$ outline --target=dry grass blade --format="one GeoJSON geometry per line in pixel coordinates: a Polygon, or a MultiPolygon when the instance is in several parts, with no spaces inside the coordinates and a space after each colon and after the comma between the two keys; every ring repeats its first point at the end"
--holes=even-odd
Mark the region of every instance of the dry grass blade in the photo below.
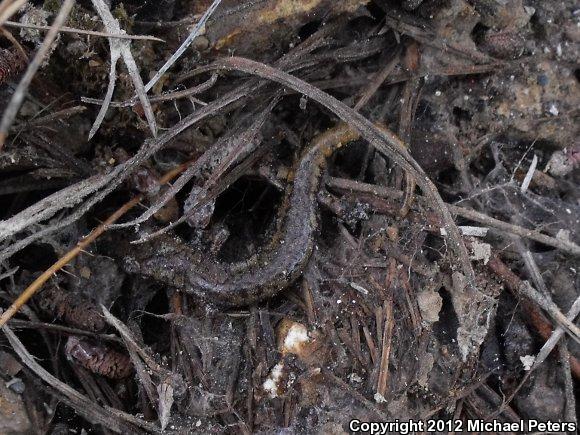
{"type": "Polygon", "coordinates": [[[379,373],[376,392],[383,398],[385,398],[388,390],[389,368],[389,358],[391,351],[394,322],[393,313],[393,303],[390,299],[384,303],[384,321],[379,327],[383,327],[381,357],[379,367],[379,373]]]}
{"type": "Polygon", "coordinates": [[[527,248],[520,238],[514,237],[515,246],[520,255],[524,261],[527,270],[534,284],[542,294],[551,300],[551,296],[546,284],[541,274],[541,272],[531,252],[527,248]]]}
{"type": "MultiPolygon", "coordinates": [[[[81,241],[71,250],[61,258],[29,285],[0,317],[0,326],[4,325],[44,284],[51,277],[77,256],[103,233],[115,222],[128,211],[142,200],[143,196],[138,195],[126,203],[81,241]]],[[[171,171],[159,180],[161,183],[165,183],[172,179],[185,169],[187,164],[184,164],[171,171]]]]}
{"type": "Polygon", "coordinates": [[[221,2],[221,0],[214,0],[210,6],[202,16],[189,35],[186,39],[171,57],[159,70],[151,80],[145,85],[145,92],[148,92],[159,80],[165,73],[180,57],[199,34],[207,21],[221,2]]]}
{"type": "Polygon", "coordinates": [[[565,421],[574,422],[577,426],[576,397],[574,391],[574,383],[572,378],[572,374],[570,360],[570,354],[566,342],[563,342],[560,347],[560,358],[562,363],[562,367],[565,387],[566,404],[564,416],[565,421]]]}
{"type": "Polygon", "coordinates": [[[10,129],[24,100],[28,88],[33,78],[40,67],[51,46],[58,34],[59,30],[66,21],[76,0],[65,0],[50,29],[31,62],[15,91],[8,105],[3,114],[0,126],[0,150],[2,149],[10,129]]]}
{"type": "MultiPolygon", "coordinates": [[[[217,74],[213,74],[211,78],[197,86],[183,90],[167,92],[161,95],[153,96],[149,99],[152,103],[176,100],[193,96],[203,92],[211,88],[217,82],[217,74]]],[[[110,107],[129,107],[134,105],[137,99],[133,98],[134,99],[123,101],[114,101],[110,103],[110,107]]],[[[85,97],[81,97],[81,101],[85,103],[102,105],[104,100],[85,97]]]]}
{"type": "MultiPolygon", "coordinates": [[[[89,30],[79,29],[64,26],[58,31],[65,33],[82,34],[92,36],[121,39],[138,40],[146,40],[158,42],[166,42],[162,39],[147,35],[133,35],[118,33],[120,34],[114,34],[103,32],[89,30]]],[[[36,25],[32,24],[27,24],[10,21],[6,21],[3,25],[7,27],[22,28],[46,31],[50,30],[49,26],[36,25]]]]}
{"type": "Polygon", "coordinates": [[[400,50],[396,50],[391,60],[378,72],[375,75],[371,80],[368,86],[364,91],[355,105],[353,109],[359,111],[362,107],[366,105],[379,88],[384,82],[394,69],[399,61],[400,54],[400,50]]]}
{"type": "Polygon", "coordinates": [[[116,72],[116,67],[121,54],[119,49],[113,47],[117,44],[111,41],[110,43],[111,49],[110,59],[109,80],[106,93],[101,107],[97,115],[89,133],[89,140],[95,135],[103,120],[109,107],[114,92],[117,75],[116,72]]]}
{"type": "Polygon", "coordinates": [[[103,306],[101,307],[105,320],[119,332],[125,344],[130,356],[132,362],[134,366],[139,380],[149,399],[152,404],[156,403],[156,398],[153,379],[152,381],[150,371],[153,368],[157,368],[154,360],[152,363],[151,359],[136,342],[131,333],[126,327],[103,306]]]}
{"type": "Polygon", "coordinates": [[[104,306],[100,306],[107,322],[117,330],[121,336],[130,354],[131,359],[136,369],[138,377],[152,404],[157,406],[160,423],[163,431],[169,422],[171,406],[173,402],[173,395],[176,385],[181,385],[181,378],[165,369],[161,366],[138,344],[131,331],[118,319],[113,316],[104,306]],[[152,375],[156,377],[159,381],[157,386],[154,390],[155,385],[152,379],[152,375]]]}
{"type": "Polygon", "coordinates": [[[459,230],[456,225],[446,205],[443,201],[436,188],[415,160],[409,155],[406,145],[396,136],[391,132],[385,129],[380,129],[367,119],[330,95],[311,85],[289,74],[261,63],[238,57],[232,57],[219,60],[205,69],[218,69],[235,70],[244,72],[277,82],[303,94],[329,109],[343,121],[355,129],[374,147],[416,178],[418,184],[442,219],[447,241],[460,263],[467,279],[470,289],[476,292],[475,283],[475,275],[459,230]]]}
{"type": "Polygon", "coordinates": [[[38,202],[12,217],[0,222],[0,241],[3,241],[34,224],[50,218],[55,215],[58,211],[68,207],[71,207],[82,201],[84,197],[98,190],[108,183],[111,179],[111,175],[115,175],[117,171],[112,171],[111,173],[101,176],[91,177],[59,191],[38,202]]]}
{"type": "MultiPolygon", "coordinates": [[[[534,364],[530,370],[534,370],[541,365],[552,351],[556,345],[561,339],[565,332],[563,327],[559,326],[552,334],[548,340],[544,344],[538,353],[534,361],[534,364]]],[[[567,314],[568,319],[573,322],[580,312],[580,297],[576,299],[576,300],[570,309],[567,314]]]]}
{"type": "Polygon", "coordinates": [[[84,106],[74,106],[69,108],[54,112],[42,117],[33,118],[18,126],[24,128],[29,128],[34,126],[38,126],[50,123],[54,121],[59,120],[65,119],[77,114],[84,112],[87,108],[84,106]]]}
{"type": "MultiPolygon", "coordinates": [[[[154,137],[157,135],[157,127],[151,104],[146,95],[146,92],[136,63],[130,49],[130,42],[126,40],[120,40],[109,36],[111,63],[109,75],[109,82],[106,95],[102,106],[89,134],[89,139],[92,138],[100,126],[108,109],[112,96],[117,78],[116,73],[116,65],[120,57],[122,57],[133,82],[139,100],[142,106],[151,131],[154,137]]],[[[103,0],[92,0],[92,4],[99,15],[107,31],[112,34],[118,34],[123,33],[120,27],[118,20],[114,18],[109,8],[103,0]]]]}

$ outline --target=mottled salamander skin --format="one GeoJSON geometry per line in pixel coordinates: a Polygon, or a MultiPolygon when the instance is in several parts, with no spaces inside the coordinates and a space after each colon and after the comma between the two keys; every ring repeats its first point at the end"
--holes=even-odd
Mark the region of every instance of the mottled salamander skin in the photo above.
{"type": "Polygon", "coordinates": [[[227,263],[219,262],[206,252],[202,252],[174,240],[170,240],[172,236],[162,236],[152,241],[144,259],[142,254],[131,262],[134,266],[128,269],[196,294],[209,303],[234,307],[249,305],[270,298],[291,284],[302,272],[312,253],[318,225],[317,195],[322,183],[327,160],[336,149],[349,142],[359,138],[359,134],[347,126],[341,124],[316,137],[300,160],[295,172],[292,187],[284,202],[284,211],[278,233],[273,238],[272,242],[250,260],[236,263],[227,263]]]}

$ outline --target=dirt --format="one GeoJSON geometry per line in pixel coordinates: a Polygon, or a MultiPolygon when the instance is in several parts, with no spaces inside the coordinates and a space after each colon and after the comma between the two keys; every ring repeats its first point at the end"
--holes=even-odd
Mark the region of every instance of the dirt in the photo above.
{"type": "MultiPolygon", "coordinates": [[[[535,420],[571,423],[561,430],[574,433],[580,352],[575,316],[580,285],[580,177],[579,106],[580,10],[573,1],[497,0],[307,0],[221,1],[186,51],[147,93],[154,122],[135,89],[147,83],[193,30],[212,1],[108,1],[77,1],[67,21],[68,28],[107,32],[94,4],[102,3],[126,33],[148,38],[108,40],[107,35],[60,32],[41,62],[0,150],[0,307],[7,322],[0,337],[0,434],[125,433],[350,433],[352,420],[469,422],[495,419],[506,424],[535,420]],[[251,291],[253,304],[238,296],[208,297],[197,274],[222,289],[224,276],[243,276],[244,270],[275,270],[281,251],[303,259],[283,278],[251,291]],[[341,123],[347,113],[361,137],[379,137],[380,146],[359,138],[326,151],[327,167],[316,161],[311,180],[295,180],[299,163],[317,136],[341,123]],[[322,175],[316,213],[302,228],[284,229],[292,195],[322,175]],[[128,46],[139,70],[137,77],[124,56],[118,61],[112,103],[97,129],[95,123],[109,83],[112,50],[128,46]],[[292,253],[283,234],[302,234],[310,227],[312,252],[292,253]],[[566,331],[545,359],[541,349],[559,326],[566,331]],[[245,68],[242,57],[277,68],[245,68]],[[452,222],[438,209],[440,202],[451,205],[452,222]],[[37,287],[31,299],[17,298],[32,285],[37,287]],[[433,182],[438,198],[419,188],[433,182]],[[286,73],[302,81],[279,85],[286,73]],[[9,306],[21,303],[8,321],[9,306]],[[325,92],[317,95],[303,81],[325,92]]],[[[47,33],[6,23],[0,46],[0,103],[4,118],[19,83],[47,33]]],[[[12,22],[50,27],[63,1],[35,1],[11,14],[12,22]]]]}

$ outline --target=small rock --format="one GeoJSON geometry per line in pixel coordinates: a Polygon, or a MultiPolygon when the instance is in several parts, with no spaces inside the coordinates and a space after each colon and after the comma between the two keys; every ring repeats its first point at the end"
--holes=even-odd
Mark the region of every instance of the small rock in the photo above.
{"type": "Polygon", "coordinates": [[[535,361],[535,357],[531,355],[520,356],[520,361],[521,361],[525,371],[529,371],[533,365],[535,361]]]}
{"type": "Polygon", "coordinates": [[[377,393],[379,392],[375,393],[374,398],[375,402],[380,403],[386,403],[387,401],[385,397],[379,393],[377,393]]]}
{"type": "Polygon", "coordinates": [[[6,387],[11,388],[9,389],[20,395],[25,391],[25,385],[22,379],[15,377],[6,383],[6,387]]]}
{"type": "Polygon", "coordinates": [[[424,291],[417,294],[417,300],[418,304],[421,314],[423,320],[427,322],[432,323],[439,321],[439,314],[443,305],[443,301],[440,295],[436,291],[432,290],[427,290],[429,291],[424,291]]]}
{"type": "Polygon", "coordinates": [[[546,169],[550,174],[556,177],[562,177],[570,173],[574,168],[574,162],[562,151],[558,150],[553,153],[549,160],[547,164],[546,169]]]}
{"type": "Polygon", "coordinates": [[[547,86],[549,83],[549,79],[547,75],[543,74],[539,74],[537,78],[537,83],[541,86],[547,86]]]}
{"type": "Polygon", "coordinates": [[[487,264],[491,256],[491,248],[490,244],[478,242],[477,240],[473,240],[471,247],[471,254],[470,259],[478,261],[479,260],[483,261],[484,264],[487,264]]]}

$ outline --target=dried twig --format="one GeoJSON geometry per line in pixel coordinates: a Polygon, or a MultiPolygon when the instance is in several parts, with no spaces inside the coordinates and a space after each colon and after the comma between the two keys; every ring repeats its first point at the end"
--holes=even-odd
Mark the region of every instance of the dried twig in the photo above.
{"type": "MultiPolygon", "coordinates": [[[[171,101],[196,95],[209,89],[214,85],[217,80],[217,74],[213,74],[211,78],[197,86],[186,89],[185,90],[169,92],[159,95],[153,96],[149,98],[150,102],[154,103],[158,102],[171,101]]],[[[110,103],[110,107],[130,107],[136,103],[136,99],[130,99],[132,100],[120,101],[114,101],[110,103]]],[[[103,104],[105,100],[85,97],[81,97],[81,101],[91,104],[103,104]]]]}
{"type": "Polygon", "coordinates": [[[578,342],[580,342],[580,329],[561,312],[555,303],[550,300],[533,288],[528,281],[521,281],[518,291],[532,300],[541,307],[562,327],[569,333],[572,338],[578,342]]]}
{"type": "MultiPolygon", "coordinates": [[[[554,308],[559,311],[558,307],[552,302],[551,294],[547,287],[539,269],[532,255],[525,247],[518,237],[515,241],[516,246],[520,252],[524,260],[524,262],[528,271],[531,276],[534,283],[539,290],[538,292],[527,283],[528,291],[533,290],[532,299],[535,295],[535,301],[541,306],[548,305],[553,310],[554,308]],[[536,299],[541,297],[543,305],[536,299]]],[[[574,324],[574,315],[570,320],[570,316],[566,316],[566,320],[568,320],[572,326],[574,324]]],[[[565,329],[567,325],[561,325],[558,329],[564,327],[565,329]]],[[[555,315],[559,318],[559,313],[555,315]]]]}
{"type": "Polygon", "coordinates": [[[106,321],[118,331],[124,341],[137,375],[140,384],[145,391],[152,405],[156,402],[156,396],[154,387],[154,383],[149,372],[147,362],[152,362],[154,368],[157,368],[155,362],[142,350],[133,337],[130,331],[115,317],[103,306],[101,306],[106,321]]]}
{"type": "MultiPolygon", "coordinates": [[[[120,40],[109,36],[109,41],[111,62],[109,74],[109,82],[103,105],[101,108],[89,133],[89,139],[93,137],[101,124],[109,107],[112,97],[117,77],[116,74],[116,67],[119,57],[123,59],[135,87],[136,93],[141,104],[146,118],[153,136],[157,136],[157,127],[151,104],[147,97],[145,89],[136,63],[130,49],[130,42],[126,40],[120,40]]],[[[91,0],[94,7],[108,32],[112,34],[118,34],[123,33],[120,27],[118,20],[114,18],[107,4],[102,0],[91,0]]]]}
{"type": "Polygon", "coordinates": [[[312,287],[309,282],[309,278],[307,275],[302,281],[302,285],[301,285],[304,304],[308,321],[311,325],[315,323],[317,319],[314,300],[312,292],[312,287]]]}
{"type": "Polygon", "coordinates": [[[394,323],[393,310],[393,306],[392,299],[384,302],[384,322],[379,327],[383,326],[381,355],[379,369],[379,375],[377,385],[377,393],[384,398],[386,395],[388,384],[389,370],[389,360],[394,323]]]}
{"type": "Polygon", "coordinates": [[[538,158],[536,154],[534,154],[533,159],[523,181],[522,180],[521,188],[521,192],[524,193],[526,192],[531,182],[537,165],[538,159],[538,158]]]}
{"type": "Polygon", "coordinates": [[[400,52],[397,48],[393,54],[391,60],[379,71],[378,71],[370,81],[357,102],[354,107],[354,110],[360,110],[371,98],[392,72],[396,66],[399,61],[400,52]]]}
{"type": "Polygon", "coordinates": [[[369,352],[371,356],[371,360],[373,364],[376,364],[378,360],[378,351],[375,344],[371,334],[367,326],[363,324],[363,331],[365,339],[366,342],[369,349],[369,352]]]}
{"type": "Polygon", "coordinates": [[[210,6],[202,16],[189,35],[186,39],[171,57],[159,70],[155,75],[145,86],[145,92],[148,92],[159,80],[165,73],[177,60],[185,51],[193,41],[197,37],[207,21],[221,2],[221,0],[214,0],[210,6]]]}
{"type": "Polygon", "coordinates": [[[574,383],[571,374],[570,355],[565,340],[560,347],[560,358],[562,362],[562,367],[565,387],[566,403],[564,415],[564,420],[567,421],[577,423],[576,400],[574,392],[574,383]]]}
{"type": "Polygon", "coordinates": [[[7,323],[13,330],[26,329],[45,330],[68,335],[87,336],[99,340],[103,340],[122,344],[122,341],[115,335],[105,334],[101,334],[90,331],[75,328],[58,324],[16,319],[13,318],[7,323]]]}
{"type": "Polygon", "coordinates": [[[523,281],[503,263],[495,253],[487,264],[490,269],[500,277],[510,291],[517,295],[523,295],[541,307],[575,339],[578,340],[579,334],[579,328],[571,322],[559,309],[554,303],[548,300],[530,285],[528,281],[523,281]]]}
{"type": "Polygon", "coordinates": [[[376,404],[369,400],[343,380],[339,378],[335,375],[329,370],[325,368],[321,368],[321,373],[325,378],[333,383],[338,387],[351,396],[356,399],[371,412],[375,414],[380,420],[387,421],[389,416],[379,408],[376,404]]]}
{"type": "Polygon", "coordinates": [[[28,67],[14,93],[8,105],[3,114],[0,126],[0,150],[2,149],[7,137],[9,130],[12,125],[23,102],[28,88],[33,78],[43,62],[58,34],[59,30],[66,20],[76,0],[65,0],[46,36],[28,67]]]}
{"type": "MultiPolygon", "coordinates": [[[[406,143],[410,143],[412,123],[416,112],[417,106],[421,93],[422,83],[420,79],[414,78],[406,82],[403,88],[401,109],[399,119],[399,127],[398,134],[406,143]]],[[[405,176],[405,194],[399,215],[404,218],[408,214],[414,199],[414,195],[416,184],[414,177],[406,171],[405,176]]],[[[414,44],[408,47],[408,51],[414,47],[418,50],[414,44]]],[[[398,181],[401,178],[397,177],[398,181]]],[[[397,181],[398,185],[401,182],[397,181]]]]}
{"type": "Polygon", "coordinates": [[[0,275],[0,281],[12,276],[19,270],[19,267],[15,267],[1,274],[0,275]]]}
{"type": "Polygon", "coordinates": [[[519,237],[514,237],[515,244],[517,249],[522,257],[525,265],[528,272],[531,277],[534,284],[543,295],[548,298],[551,299],[550,293],[543,278],[535,260],[531,252],[527,248],[519,237]]]}
{"type": "MultiPolygon", "coordinates": [[[[59,29],[59,32],[66,33],[81,34],[100,37],[135,40],[146,40],[158,42],[166,42],[162,39],[147,35],[132,35],[121,33],[114,34],[110,33],[88,30],[73,28],[64,26],[59,29]]],[[[7,21],[2,24],[7,27],[22,28],[46,31],[50,30],[49,26],[20,23],[12,21],[7,21]]]]}
{"type": "Polygon", "coordinates": [[[28,128],[37,126],[47,124],[56,120],[65,119],[77,114],[84,112],[87,108],[84,106],[75,106],[68,108],[55,112],[49,114],[41,117],[35,118],[28,120],[17,126],[23,128],[28,128]]]}
{"type": "Polygon", "coordinates": [[[421,419],[427,419],[438,413],[440,411],[450,405],[470,395],[480,388],[484,386],[491,373],[484,373],[479,379],[474,379],[471,384],[465,386],[459,390],[455,390],[453,395],[451,395],[441,403],[434,408],[428,411],[421,414],[421,419]]]}
{"type": "Polygon", "coordinates": [[[151,403],[156,405],[162,430],[164,430],[169,421],[171,406],[173,402],[173,394],[176,387],[180,387],[182,382],[181,377],[167,370],[160,365],[138,344],[131,331],[119,320],[108,311],[106,307],[101,306],[106,321],[118,331],[122,338],[126,346],[136,370],[140,381],[146,391],[151,403]],[[153,390],[154,384],[150,376],[153,375],[158,379],[158,384],[156,389],[157,395],[153,390]]]}
{"type": "MultiPolygon", "coordinates": [[[[516,274],[511,271],[503,261],[495,254],[487,263],[487,267],[499,277],[504,282],[506,286],[514,295],[518,296],[518,292],[523,283],[516,274]]],[[[552,334],[552,326],[549,322],[536,307],[532,302],[526,299],[522,299],[522,308],[527,312],[526,320],[531,323],[538,332],[545,340],[549,340],[552,334]]],[[[580,363],[575,357],[571,356],[570,361],[571,367],[575,377],[580,380],[580,363]]],[[[572,308],[569,313],[573,313],[572,308]]]]}
{"type": "Polygon", "coordinates": [[[502,221],[473,210],[449,204],[449,208],[452,213],[507,233],[513,234],[539,242],[546,245],[554,247],[574,255],[580,255],[580,246],[570,241],[556,238],[543,234],[536,230],[529,229],[502,221]]]}

